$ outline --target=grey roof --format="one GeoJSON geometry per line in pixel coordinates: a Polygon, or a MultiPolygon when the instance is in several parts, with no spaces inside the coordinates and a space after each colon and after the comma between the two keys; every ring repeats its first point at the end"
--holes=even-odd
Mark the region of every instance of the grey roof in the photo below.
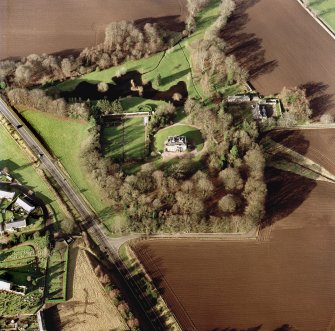
{"type": "Polygon", "coordinates": [[[15,197],[15,192],[11,192],[0,190],[0,198],[5,198],[10,200],[13,199],[14,195],[15,197]]]}
{"type": "Polygon", "coordinates": [[[15,203],[22,208],[27,212],[29,213],[30,212],[34,210],[36,208],[33,206],[25,200],[21,198],[18,198],[15,203]]]}
{"type": "Polygon", "coordinates": [[[19,228],[26,227],[27,225],[26,220],[24,219],[20,220],[14,221],[13,222],[5,223],[5,230],[7,230],[19,228]]]}

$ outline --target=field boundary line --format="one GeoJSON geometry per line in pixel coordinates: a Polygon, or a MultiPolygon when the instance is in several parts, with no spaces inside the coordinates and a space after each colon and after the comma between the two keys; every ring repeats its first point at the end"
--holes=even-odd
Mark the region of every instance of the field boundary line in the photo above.
{"type": "Polygon", "coordinates": [[[335,40],[335,33],[333,29],[329,26],[330,25],[318,16],[308,7],[304,4],[302,0],[297,0],[297,1],[310,16],[331,36],[331,38],[335,40]]]}

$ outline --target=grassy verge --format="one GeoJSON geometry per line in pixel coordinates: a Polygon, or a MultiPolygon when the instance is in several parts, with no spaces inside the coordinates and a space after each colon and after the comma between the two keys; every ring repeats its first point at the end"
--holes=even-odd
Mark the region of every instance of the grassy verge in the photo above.
{"type": "Polygon", "coordinates": [[[89,135],[88,130],[91,125],[87,122],[64,118],[59,117],[54,115],[29,109],[22,107],[17,107],[23,117],[27,120],[38,135],[43,139],[45,143],[62,164],[74,182],[82,193],[91,204],[98,214],[103,218],[107,216],[108,205],[104,200],[100,198],[101,194],[101,190],[89,177],[82,164],[80,156],[81,146],[85,142],[89,135]]]}
{"type": "Polygon", "coordinates": [[[193,127],[185,125],[175,125],[163,129],[159,131],[158,132],[155,136],[155,145],[158,150],[162,152],[164,149],[164,143],[168,136],[182,135],[187,137],[187,142],[192,144],[196,147],[197,151],[200,151],[203,147],[203,140],[201,134],[199,130],[193,127]]]}
{"type": "Polygon", "coordinates": [[[335,2],[332,0],[321,0],[323,1],[316,0],[312,0],[314,1],[310,1],[310,8],[324,21],[331,27],[334,32],[335,32],[335,2]]]}
{"type": "Polygon", "coordinates": [[[165,325],[168,330],[181,331],[181,329],[177,321],[166,304],[164,300],[154,285],[153,281],[150,277],[146,272],[143,266],[131,248],[128,244],[123,244],[119,250],[119,254],[125,266],[127,267],[128,271],[133,278],[137,280],[136,282],[147,299],[151,304],[156,312],[164,321],[165,325]]]}
{"type": "Polygon", "coordinates": [[[54,216],[57,221],[64,219],[64,215],[56,202],[56,198],[53,193],[49,190],[47,185],[38,174],[33,166],[32,162],[6,130],[1,124],[0,127],[0,148],[1,154],[0,165],[0,169],[7,167],[11,173],[12,176],[28,188],[33,190],[38,198],[40,198],[53,210],[54,216]]]}

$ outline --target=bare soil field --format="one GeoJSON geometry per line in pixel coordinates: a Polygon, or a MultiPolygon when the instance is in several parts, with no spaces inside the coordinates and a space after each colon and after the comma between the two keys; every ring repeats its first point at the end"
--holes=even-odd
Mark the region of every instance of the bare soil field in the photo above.
{"type": "MultiPolygon", "coordinates": [[[[326,182],[317,182],[289,172],[268,168],[266,174],[268,189],[266,226],[257,240],[228,242],[211,240],[155,240],[139,242],[135,249],[145,267],[151,275],[166,300],[185,330],[210,330],[297,331],[322,331],[335,329],[335,249],[335,184],[326,182]]],[[[333,169],[330,163],[335,151],[334,134],[332,130],[300,130],[292,133],[293,142],[288,147],[294,148],[310,158],[314,158],[324,166],[333,169]],[[321,152],[321,156],[315,150],[321,152]]]]}
{"type": "Polygon", "coordinates": [[[185,0],[103,0],[89,1],[61,0],[57,1],[47,0],[32,0],[28,1],[16,0],[1,0],[0,5],[0,59],[29,55],[33,53],[50,53],[75,50],[94,45],[103,41],[105,26],[112,21],[146,19],[153,22],[157,21],[171,28],[179,27],[186,14],[185,0]]]}
{"type": "Polygon", "coordinates": [[[88,259],[85,255],[84,251],[78,248],[73,248],[70,250],[69,265],[69,285],[68,283],[70,301],[56,305],[47,311],[47,324],[48,330],[81,331],[88,331],[97,330],[101,331],[110,330],[127,330],[129,329],[125,323],[121,318],[119,313],[103,289],[92,268],[88,259]]]}
{"type": "Polygon", "coordinates": [[[280,92],[283,86],[291,87],[302,85],[306,88],[315,117],[327,112],[335,114],[334,96],[335,92],[335,83],[334,79],[335,71],[334,61],[335,57],[335,40],[300,6],[296,0],[239,0],[239,6],[223,33],[223,37],[229,44],[229,49],[250,72],[251,82],[260,93],[266,95],[280,92]]]}
{"type": "Polygon", "coordinates": [[[276,131],[271,132],[269,135],[275,141],[309,158],[323,167],[335,175],[334,145],[335,143],[335,129],[311,129],[309,130],[298,130],[276,131]]]}

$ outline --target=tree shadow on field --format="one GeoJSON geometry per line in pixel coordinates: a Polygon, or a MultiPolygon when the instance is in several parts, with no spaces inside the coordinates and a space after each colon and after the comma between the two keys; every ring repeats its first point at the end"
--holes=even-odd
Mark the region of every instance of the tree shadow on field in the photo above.
{"type": "Polygon", "coordinates": [[[313,111],[312,115],[313,119],[318,119],[322,115],[333,108],[335,107],[334,99],[334,95],[327,93],[326,92],[329,86],[329,85],[325,84],[321,82],[309,82],[300,86],[298,86],[306,91],[306,95],[310,103],[310,107],[313,111]]]}
{"type": "Polygon", "coordinates": [[[250,19],[247,13],[248,8],[253,6],[261,0],[238,0],[236,9],[233,14],[229,19],[226,26],[221,32],[221,36],[227,44],[227,55],[234,55],[242,67],[248,70],[250,79],[255,79],[259,76],[273,71],[278,64],[277,60],[265,61],[265,51],[262,45],[262,39],[257,37],[254,33],[247,33],[242,31],[250,19]]]}
{"type": "MultiPolygon", "coordinates": [[[[278,221],[294,212],[307,198],[311,192],[316,186],[316,181],[296,174],[291,172],[276,169],[272,167],[267,167],[265,170],[265,180],[267,185],[266,210],[266,214],[262,226],[263,228],[278,221]]],[[[289,130],[285,131],[276,131],[268,133],[269,138],[298,153],[302,156],[306,154],[309,148],[310,144],[299,131],[289,130]]],[[[272,158],[272,162],[277,160],[280,161],[286,156],[279,153],[272,158]]]]}

